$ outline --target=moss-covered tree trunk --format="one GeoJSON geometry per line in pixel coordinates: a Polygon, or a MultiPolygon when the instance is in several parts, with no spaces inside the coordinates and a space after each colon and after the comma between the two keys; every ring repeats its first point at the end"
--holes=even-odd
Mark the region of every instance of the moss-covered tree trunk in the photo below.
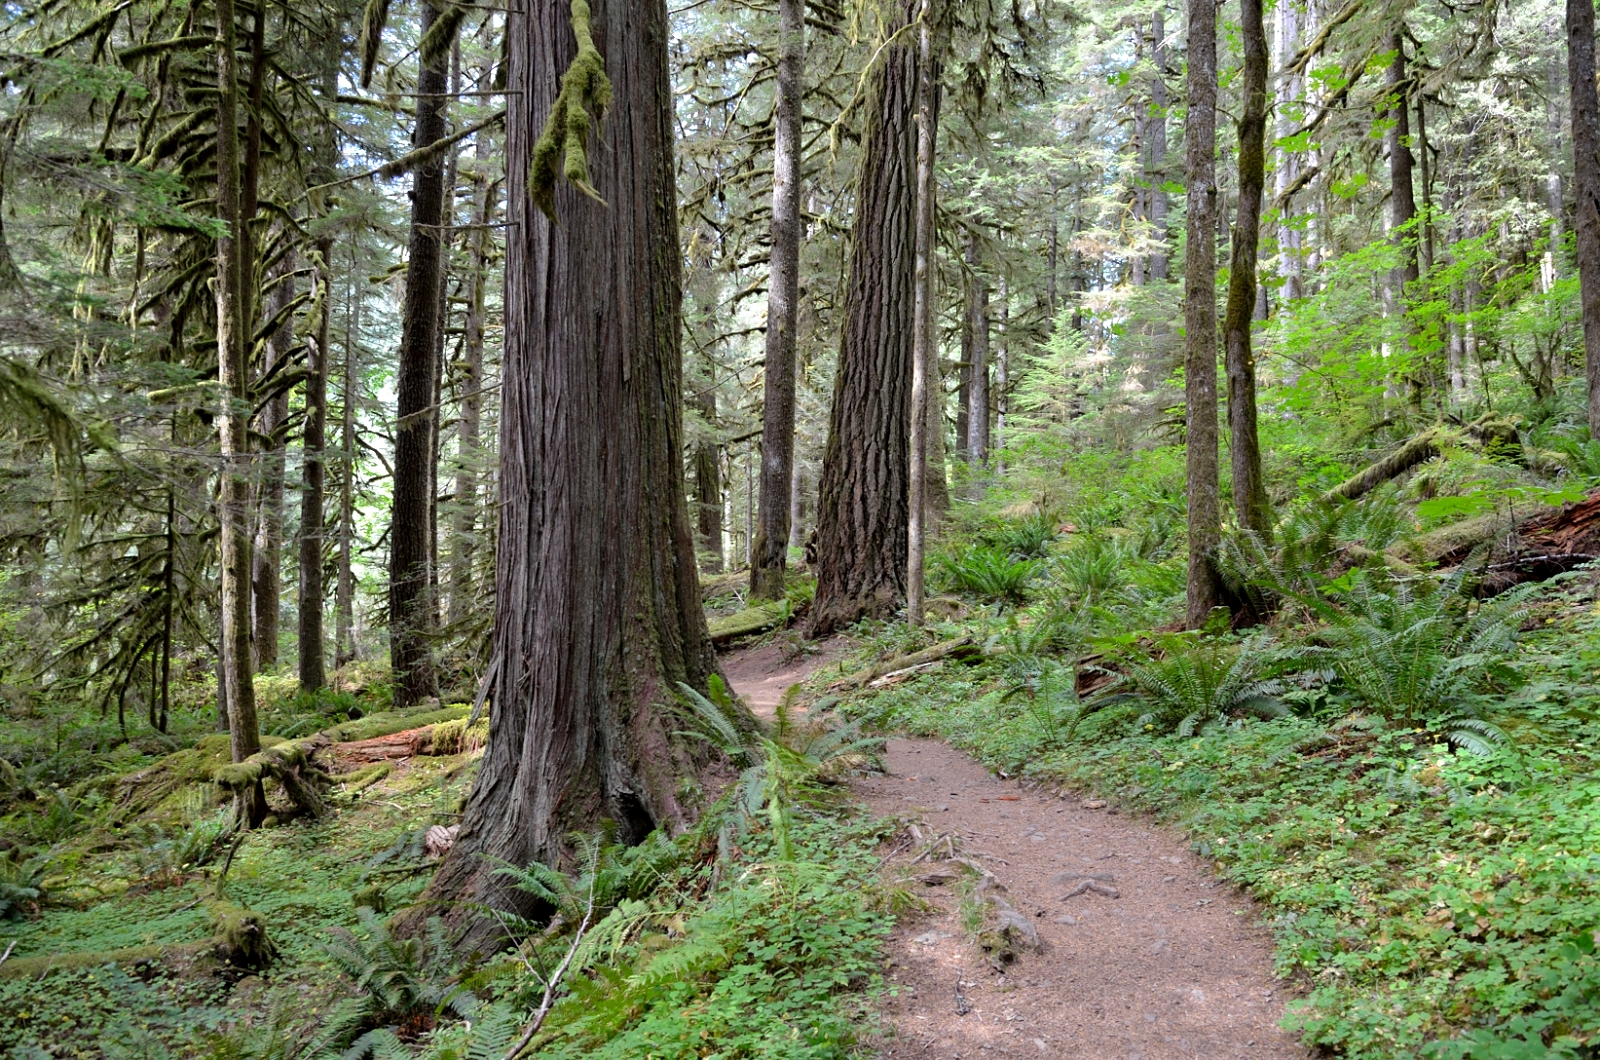
{"type": "Polygon", "coordinates": [[[809,624],[811,635],[824,635],[867,616],[892,614],[904,597],[907,554],[910,394],[913,323],[917,53],[914,35],[900,34],[874,71],[863,139],[842,340],[818,496],[817,589],[809,624]]]}
{"type": "MultiPolygon", "coordinates": [[[[674,709],[677,681],[703,688],[715,665],[703,616],[684,490],[681,417],[680,274],[665,0],[593,0],[590,28],[614,90],[614,106],[587,141],[597,202],[563,181],[552,192],[559,226],[533,207],[528,184],[531,151],[576,49],[566,0],[530,0],[509,16],[508,212],[500,463],[501,506],[493,647],[497,668],[491,702],[489,743],[455,845],[434,881],[433,896],[528,906],[527,896],[509,892],[490,859],[555,864],[564,860],[567,835],[612,819],[624,841],[639,841],[653,828],[677,829],[697,814],[693,780],[702,745],[676,734],[686,726],[674,709]]],[[[491,921],[470,927],[471,945],[488,946],[499,930],[491,921]]]]}
{"type": "Polygon", "coordinates": [[[1188,0],[1188,114],[1185,127],[1187,186],[1187,244],[1185,264],[1185,329],[1186,464],[1188,513],[1188,560],[1186,622],[1191,629],[1202,626],[1220,598],[1220,582],[1213,557],[1220,540],[1218,449],[1216,275],[1216,233],[1219,214],[1215,156],[1215,132],[1217,87],[1216,6],[1213,0],[1188,0]]]}
{"type": "Polygon", "coordinates": [[[1261,212],[1265,178],[1265,108],[1268,59],[1261,0],[1240,0],[1243,56],[1243,102],[1238,123],[1239,203],[1233,241],[1224,326],[1233,503],[1238,524],[1263,535],[1271,532],[1271,511],[1263,474],[1257,419],[1256,367],[1252,338],[1252,320],[1257,300],[1257,270],[1261,212]]]}
{"type": "MultiPolygon", "coordinates": [[[[251,643],[250,457],[248,439],[250,408],[246,370],[246,334],[240,237],[242,222],[238,120],[237,36],[232,0],[216,0],[217,29],[216,56],[218,87],[216,106],[217,140],[217,210],[224,229],[216,241],[216,303],[219,382],[223,392],[222,414],[218,419],[222,462],[219,503],[221,587],[220,692],[226,707],[232,761],[238,764],[261,750],[253,681],[251,643]]],[[[258,783],[244,787],[239,798],[243,818],[253,826],[265,816],[265,799],[258,783]]]]}

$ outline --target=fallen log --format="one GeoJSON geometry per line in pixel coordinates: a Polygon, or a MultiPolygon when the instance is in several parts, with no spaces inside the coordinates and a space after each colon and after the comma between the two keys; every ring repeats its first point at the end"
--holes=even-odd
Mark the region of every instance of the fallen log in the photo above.
{"type": "Polygon", "coordinates": [[[973,643],[971,637],[962,637],[913,653],[882,661],[838,680],[830,686],[830,690],[837,691],[857,689],[881,677],[947,658],[954,658],[958,661],[969,661],[982,656],[982,649],[973,643]]]}
{"type": "Polygon", "coordinates": [[[298,809],[314,818],[322,816],[326,808],[315,786],[320,783],[326,783],[331,779],[314,762],[313,755],[317,749],[327,744],[327,738],[319,734],[308,738],[285,741],[264,749],[241,762],[219,766],[213,774],[213,782],[225,790],[237,794],[268,778],[276,780],[298,809]]]}
{"type": "Polygon", "coordinates": [[[732,615],[710,621],[708,625],[708,632],[713,646],[722,646],[734,640],[764,632],[788,621],[793,614],[783,601],[749,607],[732,615]]]}
{"type": "Polygon", "coordinates": [[[1321,501],[1328,504],[1357,499],[1378,486],[1395,478],[1414,467],[1440,455],[1441,432],[1436,428],[1413,437],[1388,456],[1372,464],[1322,495],[1321,501]]]}

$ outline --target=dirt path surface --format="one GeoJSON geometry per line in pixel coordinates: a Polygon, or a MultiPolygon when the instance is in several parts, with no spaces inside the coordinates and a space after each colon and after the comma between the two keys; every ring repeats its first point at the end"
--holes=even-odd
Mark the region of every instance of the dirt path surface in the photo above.
{"type": "Polygon", "coordinates": [[[996,969],[961,917],[960,873],[949,871],[954,863],[924,861],[912,869],[928,880],[913,884],[933,906],[929,914],[903,917],[890,940],[891,982],[900,988],[885,1014],[893,1026],[880,1055],[893,1060],[1026,1056],[1096,1060],[1150,1060],[1307,1057],[1307,1052],[1277,1025],[1289,993],[1272,975],[1272,945],[1248,899],[1217,879],[1178,838],[1069,795],[1029,791],[992,775],[970,758],[937,741],[893,739],[886,748],[887,775],[863,778],[854,787],[874,812],[919,818],[924,836],[952,836],[956,852],[992,874],[1003,889],[990,887],[1036,927],[1040,947],[1023,951],[1003,972],[996,969]]]}
{"type": "Polygon", "coordinates": [[[719,656],[719,665],[732,690],[741,697],[757,716],[770,719],[786,690],[823,667],[836,664],[854,645],[845,637],[835,637],[815,644],[807,643],[799,653],[792,644],[772,643],[755,648],[734,651],[719,656]]]}

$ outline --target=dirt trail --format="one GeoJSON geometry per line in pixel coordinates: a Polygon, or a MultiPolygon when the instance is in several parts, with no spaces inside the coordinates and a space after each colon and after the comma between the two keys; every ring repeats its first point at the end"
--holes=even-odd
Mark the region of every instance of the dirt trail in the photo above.
{"type": "MultiPolygon", "coordinates": [[[[952,836],[955,851],[995,875],[1009,903],[1035,926],[1041,944],[997,971],[964,922],[953,874],[925,860],[914,870],[933,882],[914,884],[931,908],[902,918],[889,941],[891,983],[899,990],[886,1006],[885,1060],[951,1060],[1014,1056],[1093,1060],[1255,1060],[1306,1060],[1307,1051],[1277,1025],[1290,991],[1272,975],[1272,944],[1249,900],[1222,882],[1175,835],[1119,815],[1096,802],[1031,790],[993,775],[971,758],[935,740],[890,739],[885,750],[886,774],[856,780],[854,789],[872,811],[914,819],[926,835],[952,836]]],[[[724,675],[758,715],[770,717],[785,688],[841,656],[849,646],[834,640],[817,654],[791,659],[775,646],[728,654],[721,659],[724,675]]]]}
{"type": "Polygon", "coordinates": [[[958,849],[997,877],[1010,903],[1036,926],[1041,945],[998,973],[964,927],[949,881],[924,889],[933,911],[901,920],[890,941],[891,979],[902,991],[886,1008],[894,1029],[881,1055],[896,1060],[1016,1055],[1098,1060],[1149,1060],[1307,1057],[1306,1051],[1276,1025],[1289,993],[1272,975],[1272,947],[1248,899],[1218,880],[1175,836],[1072,797],[1029,791],[992,775],[970,758],[937,741],[894,739],[887,743],[885,776],[863,778],[855,787],[873,811],[921,818],[925,832],[954,836],[958,849]]]}

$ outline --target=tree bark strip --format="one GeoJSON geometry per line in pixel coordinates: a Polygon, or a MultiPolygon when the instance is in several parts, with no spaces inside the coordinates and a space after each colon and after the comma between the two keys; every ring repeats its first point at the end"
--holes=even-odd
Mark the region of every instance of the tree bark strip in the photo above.
{"type": "MultiPolygon", "coordinates": [[[[531,204],[528,186],[530,153],[577,48],[565,0],[529,0],[509,14],[508,212],[500,463],[501,506],[493,640],[498,669],[492,692],[489,741],[455,844],[432,884],[433,897],[487,901],[535,914],[525,894],[511,890],[490,859],[567,864],[567,835],[613,820],[622,842],[638,842],[653,828],[679,831],[701,808],[683,800],[681,778],[694,775],[704,746],[678,735],[677,682],[704,689],[715,666],[703,613],[684,493],[680,355],[681,293],[666,6],[663,0],[593,0],[590,28],[615,92],[613,110],[590,133],[591,176],[602,205],[563,181],[553,191],[559,226],[531,204]]],[[[478,920],[468,932],[468,946],[499,941],[499,925],[478,920]]],[[[463,902],[450,915],[471,918],[463,902]]]]}
{"type": "Polygon", "coordinates": [[[797,327],[799,288],[801,143],[805,10],[804,0],[779,0],[779,50],[775,128],[770,261],[764,377],[764,398],[759,511],[751,558],[751,596],[762,599],[777,599],[783,596],[789,537],[795,430],[797,327]]]}
{"type": "MultiPolygon", "coordinates": [[[[1574,189],[1576,204],[1576,242],[1586,369],[1588,421],[1592,437],[1600,438],[1600,100],[1595,81],[1595,17],[1593,0],[1566,0],[1566,15],[1573,151],[1575,160],[1574,189]]],[[[1468,312],[1475,306],[1469,296],[1468,312]]]]}
{"type": "Polygon", "coordinates": [[[1189,628],[1201,628],[1220,599],[1220,582],[1213,556],[1221,538],[1218,459],[1216,272],[1217,189],[1215,159],[1215,132],[1217,88],[1216,7],[1214,0],[1188,0],[1188,118],[1186,124],[1187,220],[1185,327],[1186,460],[1188,515],[1188,556],[1186,622],[1189,628]]]}
{"type": "Polygon", "coordinates": [[[815,637],[866,617],[892,614],[904,597],[907,560],[910,383],[913,336],[917,55],[915,46],[902,38],[886,50],[872,77],[871,97],[864,131],[842,341],[819,491],[817,589],[808,629],[815,637]]]}
{"type": "Polygon", "coordinates": [[[1239,204],[1231,257],[1229,290],[1224,322],[1233,505],[1240,526],[1264,535],[1271,534],[1272,516],[1264,479],[1257,421],[1256,365],[1252,341],[1252,320],[1257,300],[1257,271],[1261,209],[1265,178],[1265,121],[1268,54],[1263,22],[1262,0],[1240,0],[1243,59],[1243,104],[1238,125],[1239,204]]]}

